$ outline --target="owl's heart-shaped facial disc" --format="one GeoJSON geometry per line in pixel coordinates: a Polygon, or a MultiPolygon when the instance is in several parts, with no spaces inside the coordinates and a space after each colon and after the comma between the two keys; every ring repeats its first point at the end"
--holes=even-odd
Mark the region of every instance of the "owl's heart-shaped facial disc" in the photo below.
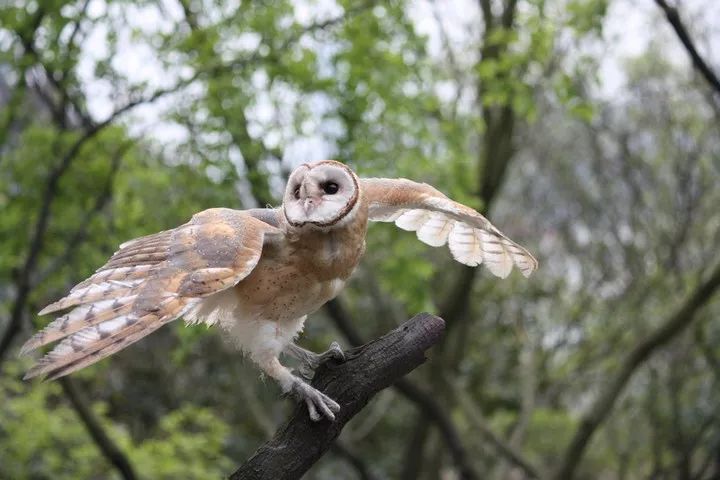
{"type": "Polygon", "coordinates": [[[327,160],[303,165],[292,172],[289,178],[283,201],[283,210],[288,223],[295,227],[301,227],[307,225],[318,227],[330,227],[344,219],[353,209],[357,203],[359,194],[358,180],[354,173],[345,165],[334,161],[327,160]]]}

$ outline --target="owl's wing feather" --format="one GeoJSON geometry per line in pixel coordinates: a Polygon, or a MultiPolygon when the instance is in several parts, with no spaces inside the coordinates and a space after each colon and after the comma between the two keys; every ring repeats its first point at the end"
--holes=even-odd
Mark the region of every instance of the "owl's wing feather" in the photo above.
{"type": "Polygon", "coordinates": [[[126,242],[94,275],[74,287],[67,296],[43,309],[40,313],[44,314],[72,308],[26,342],[20,353],[25,353],[57,340],[64,339],[26,374],[26,378],[45,374],[51,379],[60,377],[91,364],[131,344],[167,323],[180,317],[203,298],[235,285],[248,275],[260,260],[263,245],[281,238],[280,230],[244,212],[227,209],[210,209],[195,215],[190,222],[177,228],[126,242]]]}
{"type": "Polygon", "coordinates": [[[503,278],[508,276],[515,264],[526,278],[537,269],[537,261],[528,251],[508,238],[479,213],[473,209],[450,199],[430,185],[419,183],[404,179],[362,178],[362,188],[369,207],[369,219],[373,221],[393,222],[401,229],[416,232],[418,239],[429,245],[437,247],[447,244],[453,256],[458,262],[475,267],[483,262],[494,275],[503,278]]]}
{"type": "Polygon", "coordinates": [[[280,227],[282,212],[281,208],[255,208],[253,209],[246,210],[246,213],[262,221],[275,227],[280,227]]]}

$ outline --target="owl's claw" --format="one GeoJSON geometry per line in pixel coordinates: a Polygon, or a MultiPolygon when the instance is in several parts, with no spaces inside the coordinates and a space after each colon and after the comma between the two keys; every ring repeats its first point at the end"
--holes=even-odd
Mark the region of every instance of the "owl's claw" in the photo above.
{"type": "Polygon", "coordinates": [[[301,362],[298,372],[303,378],[312,379],[315,371],[319,366],[331,360],[342,362],[346,360],[345,354],[338,342],[332,342],[327,351],[317,354],[294,344],[290,344],[287,348],[286,353],[297,359],[301,362]]]}
{"type": "Polygon", "coordinates": [[[293,384],[291,389],[291,393],[300,400],[304,400],[307,406],[310,418],[314,421],[319,421],[324,417],[331,421],[335,421],[335,413],[340,412],[340,405],[332,399],[323,393],[298,378],[293,384]]]}
{"type": "Polygon", "coordinates": [[[336,360],[343,363],[346,359],[344,352],[338,342],[334,341],[329,346],[328,350],[318,355],[318,363],[316,367],[330,360],[336,360]]]}

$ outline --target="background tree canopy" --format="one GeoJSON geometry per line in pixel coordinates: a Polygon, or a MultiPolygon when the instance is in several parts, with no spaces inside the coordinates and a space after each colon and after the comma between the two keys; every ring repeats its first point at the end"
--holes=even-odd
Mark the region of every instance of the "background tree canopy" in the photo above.
{"type": "Polygon", "coordinates": [[[541,269],[527,281],[517,274],[500,282],[485,271],[456,265],[444,249],[429,249],[410,234],[380,224],[370,228],[367,255],[342,296],[312,317],[299,343],[318,351],[335,339],[348,346],[377,337],[423,309],[446,319],[448,332],[427,363],[394,388],[383,391],[344,430],[333,450],[316,464],[306,478],[414,479],[498,478],[708,479],[720,476],[720,302],[714,297],[720,283],[720,92],[718,51],[720,4],[711,0],[635,2],[624,0],[332,1],[150,0],[8,0],[0,11],[0,478],[217,478],[228,474],[273,433],[292,407],[273,383],[259,380],[257,370],[209,329],[172,324],[125,351],[62,382],[22,382],[30,358],[15,358],[20,343],[49,320],[35,313],[100,266],[123,240],[183,224],[195,211],[218,206],[238,208],[278,204],[285,177],[297,163],[331,157],[348,163],[362,175],[401,176],[431,183],[449,195],[488,214],[503,231],[536,254],[541,269]]]}

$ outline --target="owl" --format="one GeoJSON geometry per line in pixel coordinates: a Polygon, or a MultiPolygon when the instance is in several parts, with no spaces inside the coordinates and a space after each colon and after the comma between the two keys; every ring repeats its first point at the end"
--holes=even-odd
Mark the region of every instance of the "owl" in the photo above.
{"type": "Polygon", "coordinates": [[[106,264],[71,290],[68,295],[40,311],[40,315],[68,310],[28,340],[22,348],[21,354],[59,340],[58,344],[26,373],[26,378],[42,375],[53,380],[92,364],[132,344],[166,324],[181,317],[191,324],[217,325],[266,375],[277,381],[281,389],[306,404],[312,420],[333,419],[341,406],[280,363],[281,353],[294,357],[310,370],[329,358],[343,359],[342,349],[335,342],[323,355],[307,351],[294,343],[307,317],[340,292],[364,253],[368,221],[393,222],[401,229],[415,231],[419,240],[436,247],[447,244],[454,259],[468,266],[486,265],[491,273],[504,279],[515,265],[526,278],[538,267],[532,255],[504,235],[476,210],[455,202],[429,185],[404,179],[359,178],[349,167],[337,161],[327,160],[301,165],[290,174],[280,208],[240,210],[214,208],[197,213],[183,226],[124,242],[106,264]]]}

